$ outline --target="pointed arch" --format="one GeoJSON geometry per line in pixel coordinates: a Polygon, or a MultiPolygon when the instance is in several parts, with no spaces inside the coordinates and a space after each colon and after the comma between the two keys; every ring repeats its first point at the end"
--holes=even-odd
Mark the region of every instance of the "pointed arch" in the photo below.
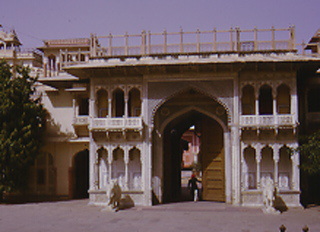
{"type": "Polygon", "coordinates": [[[131,117],[137,117],[141,115],[141,96],[140,90],[136,88],[132,88],[129,92],[128,107],[128,116],[131,117]]]}
{"type": "Polygon", "coordinates": [[[103,147],[102,147],[97,150],[98,158],[97,168],[99,173],[98,174],[98,179],[99,177],[98,184],[98,188],[101,189],[106,189],[107,186],[109,182],[109,177],[108,173],[109,169],[108,164],[108,151],[103,147]]]}
{"type": "Polygon", "coordinates": [[[281,84],[277,89],[277,113],[280,114],[290,114],[291,112],[290,106],[291,104],[290,87],[285,84],[281,84]]]}
{"type": "Polygon", "coordinates": [[[272,115],[273,113],[273,102],[272,87],[266,84],[262,86],[261,86],[259,90],[259,114],[262,115],[272,115]]]}
{"type": "Polygon", "coordinates": [[[249,146],[245,148],[243,152],[244,156],[244,163],[243,167],[244,179],[244,185],[245,189],[256,189],[257,187],[256,173],[257,171],[256,155],[256,151],[253,147],[249,146]]]}
{"type": "Polygon", "coordinates": [[[141,190],[142,188],[142,170],[141,157],[141,153],[139,149],[135,147],[133,147],[133,148],[129,150],[129,162],[128,166],[129,178],[129,189],[136,190],[141,190]]]}
{"type": "Polygon", "coordinates": [[[125,169],[124,154],[124,150],[119,147],[118,147],[114,149],[112,153],[113,158],[112,159],[112,179],[117,179],[119,184],[119,185],[122,189],[125,188],[125,169]]]}
{"type": "Polygon", "coordinates": [[[255,113],[255,98],[254,87],[251,85],[247,85],[242,88],[241,102],[242,114],[243,115],[254,115],[255,113]]]}
{"type": "Polygon", "coordinates": [[[215,96],[211,94],[206,92],[201,89],[194,86],[191,87],[188,87],[180,90],[164,98],[153,108],[152,113],[152,124],[154,123],[155,115],[156,113],[163,104],[167,102],[171,99],[175,98],[177,96],[185,94],[183,93],[191,92],[195,92],[212,99],[214,101],[215,101],[224,108],[225,112],[226,112],[228,124],[229,123],[231,122],[231,114],[229,109],[225,103],[224,103],[219,99],[215,96]]]}
{"type": "Polygon", "coordinates": [[[118,88],[114,90],[112,94],[112,117],[123,117],[125,114],[125,108],[124,91],[120,88],[118,88]]]}
{"type": "Polygon", "coordinates": [[[97,109],[96,111],[97,115],[99,118],[103,118],[107,116],[108,116],[108,92],[104,89],[102,88],[98,90],[96,94],[97,103],[96,104],[97,109]]]}

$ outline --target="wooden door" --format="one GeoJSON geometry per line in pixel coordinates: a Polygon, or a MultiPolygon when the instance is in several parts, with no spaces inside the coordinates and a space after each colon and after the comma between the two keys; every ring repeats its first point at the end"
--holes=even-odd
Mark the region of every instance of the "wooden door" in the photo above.
{"type": "Polygon", "coordinates": [[[220,125],[215,121],[209,118],[205,117],[202,121],[201,146],[201,159],[203,175],[202,180],[203,192],[202,194],[203,200],[218,201],[225,202],[225,177],[224,160],[223,137],[223,131],[220,125]]]}

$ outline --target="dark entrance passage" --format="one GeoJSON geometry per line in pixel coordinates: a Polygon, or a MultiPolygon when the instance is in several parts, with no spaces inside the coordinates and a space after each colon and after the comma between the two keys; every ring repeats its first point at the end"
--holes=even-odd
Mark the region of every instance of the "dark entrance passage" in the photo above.
{"type": "Polygon", "coordinates": [[[194,110],[192,110],[178,117],[170,122],[166,127],[164,131],[163,146],[163,173],[164,177],[163,190],[163,202],[174,202],[186,200],[190,200],[190,197],[184,186],[181,185],[182,156],[183,150],[187,149],[188,145],[185,140],[181,139],[182,135],[192,126],[194,126],[194,131],[200,139],[200,151],[198,155],[199,164],[198,165],[202,174],[202,199],[206,200],[221,201],[225,201],[225,189],[224,166],[223,137],[223,131],[220,125],[213,119],[205,115],[194,110]]]}
{"type": "Polygon", "coordinates": [[[76,154],[73,161],[73,198],[75,199],[88,198],[89,196],[88,192],[89,186],[89,152],[87,149],[76,154]]]}

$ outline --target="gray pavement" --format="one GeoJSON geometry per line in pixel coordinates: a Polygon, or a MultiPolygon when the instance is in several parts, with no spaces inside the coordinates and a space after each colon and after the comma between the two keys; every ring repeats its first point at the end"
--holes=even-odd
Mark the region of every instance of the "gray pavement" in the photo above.
{"type": "Polygon", "coordinates": [[[206,202],[185,202],[161,205],[149,207],[136,207],[116,212],[105,211],[100,207],[88,205],[88,200],[73,200],[60,202],[33,203],[12,205],[0,205],[0,232],[14,231],[20,232],[48,232],[55,231],[66,232],[99,231],[114,232],[118,231],[125,232],[174,232],[179,231],[187,232],[191,231],[196,232],[208,231],[247,232],[277,232],[279,227],[283,224],[288,228],[286,232],[299,232],[305,224],[310,228],[309,232],[320,232],[320,207],[314,207],[306,209],[291,209],[279,215],[267,215],[263,213],[261,209],[232,206],[224,203],[206,202]]]}

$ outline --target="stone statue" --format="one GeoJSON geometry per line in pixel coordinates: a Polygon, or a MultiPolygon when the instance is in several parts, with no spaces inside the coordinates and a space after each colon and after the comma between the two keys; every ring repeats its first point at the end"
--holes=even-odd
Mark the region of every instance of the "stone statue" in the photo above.
{"type": "Polygon", "coordinates": [[[113,210],[117,212],[120,208],[120,200],[121,202],[122,191],[118,183],[118,181],[117,179],[113,179],[112,181],[111,179],[111,184],[110,184],[107,192],[107,196],[109,200],[108,205],[109,209],[113,210]]]}
{"type": "Polygon", "coordinates": [[[275,194],[275,187],[273,181],[270,177],[267,177],[265,183],[265,185],[263,189],[263,200],[264,206],[263,211],[264,213],[273,214],[278,214],[279,212],[274,208],[275,194]]]}

